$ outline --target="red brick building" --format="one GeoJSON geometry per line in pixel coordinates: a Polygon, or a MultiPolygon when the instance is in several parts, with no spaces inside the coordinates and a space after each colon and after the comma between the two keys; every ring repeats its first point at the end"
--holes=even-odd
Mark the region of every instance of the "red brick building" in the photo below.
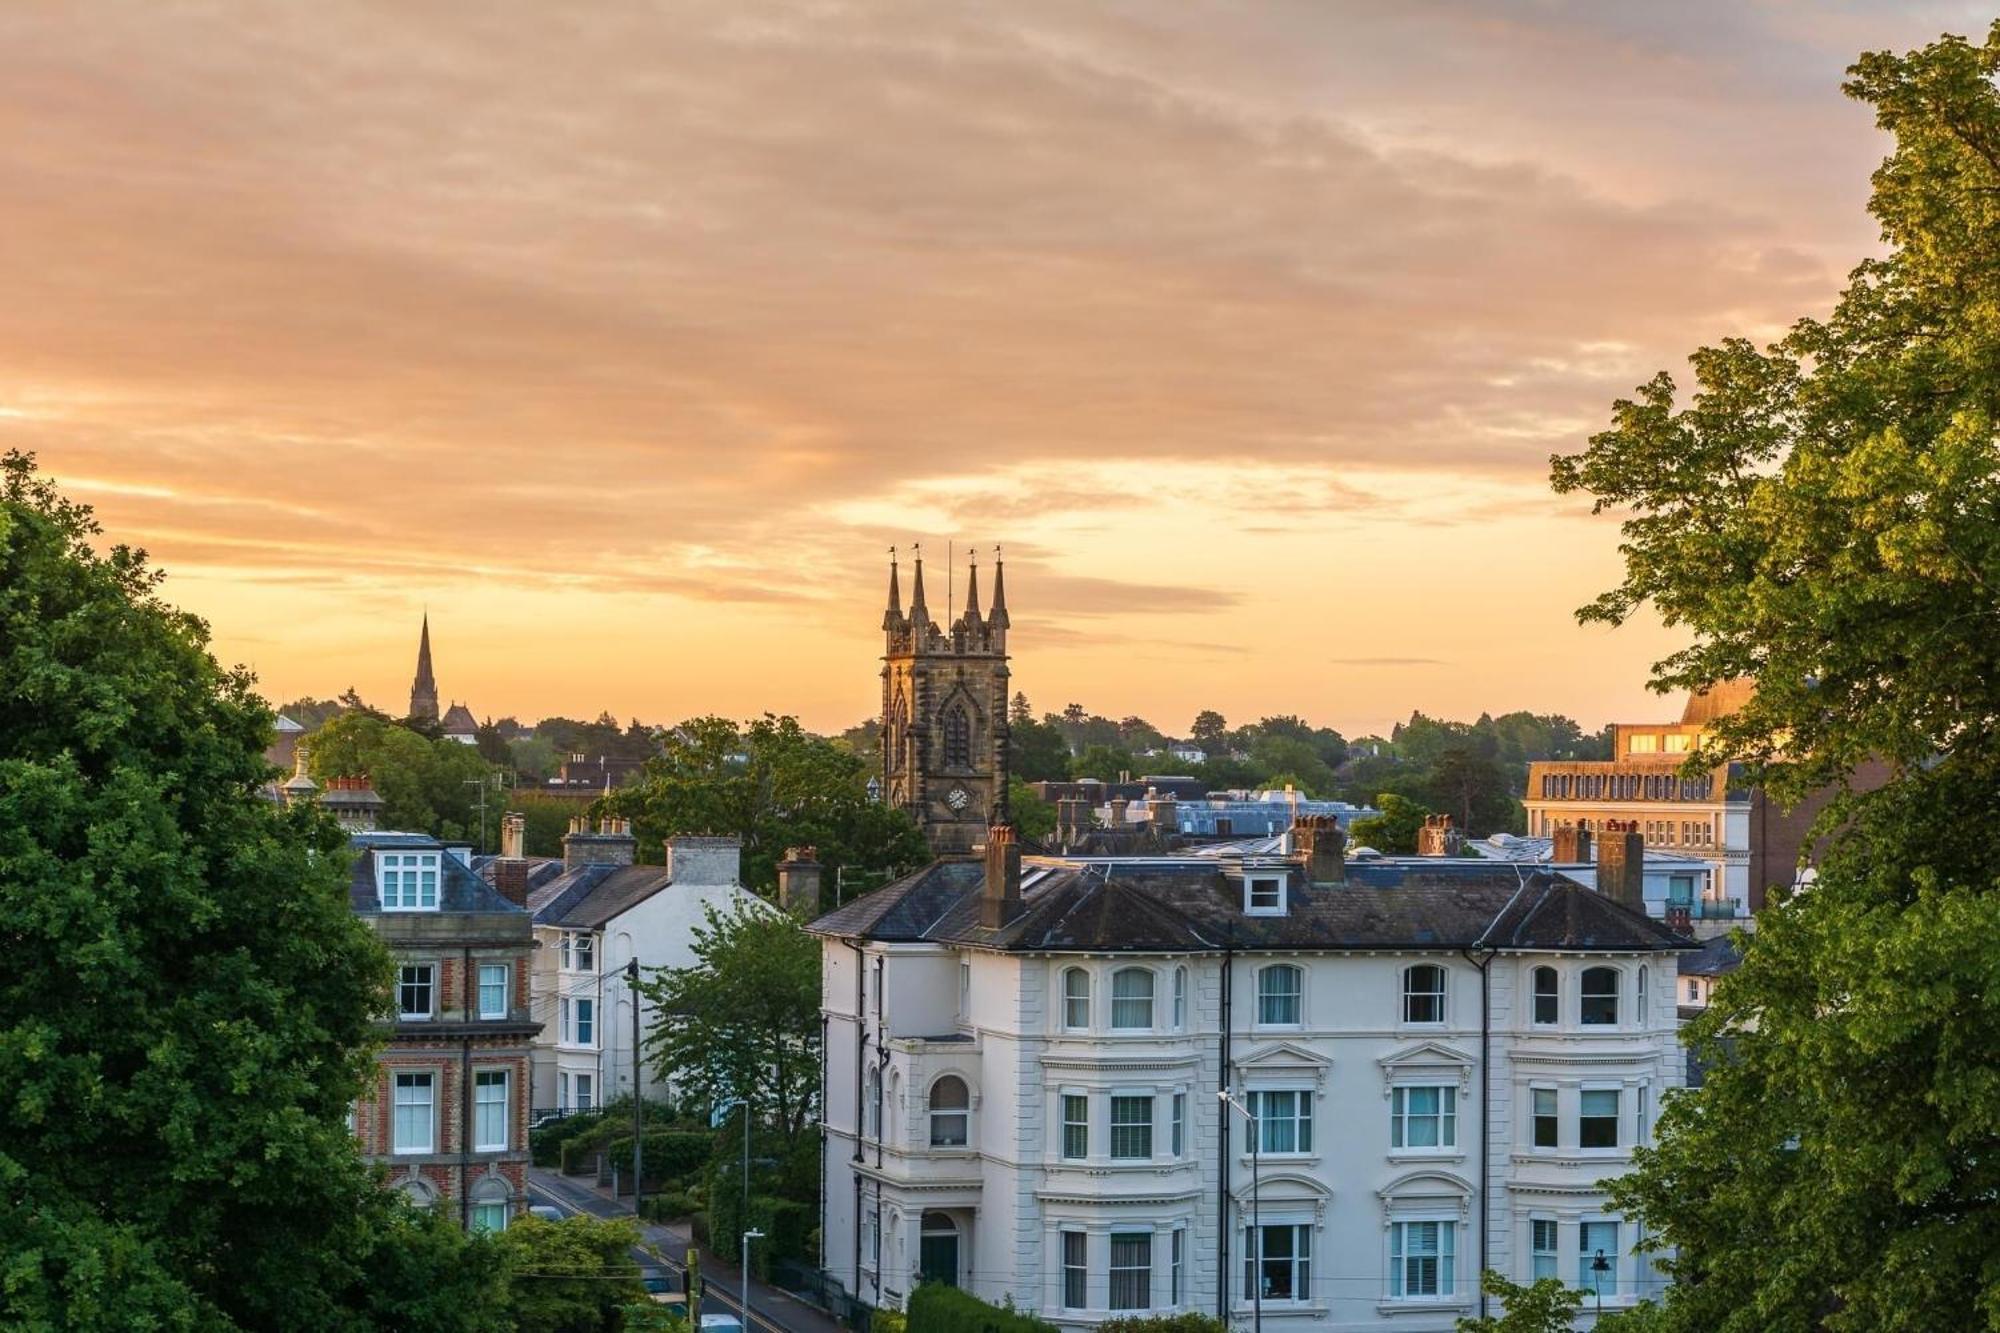
{"type": "Polygon", "coordinates": [[[353,1109],[353,1128],[370,1158],[388,1167],[390,1184],[427,1206],[449,1207],[468,1228],[501,1229],[525,1207],[531,1042],[541,1026],[530,1018],[529,990],[534,942],[527,910],[473,874],[456,851],[428,835],[368,832],[355,835],[356,860],[351,883],[352,906],[375,928],[396,959],[394,1013],[373,1088],[353,1109]]]}

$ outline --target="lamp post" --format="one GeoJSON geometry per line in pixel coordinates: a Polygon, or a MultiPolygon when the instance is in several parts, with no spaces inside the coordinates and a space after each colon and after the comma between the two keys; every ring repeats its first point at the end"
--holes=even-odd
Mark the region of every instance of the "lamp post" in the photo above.
{"type": "Polygon", "coordinates": [[[750,1245],[752,1240],[764,1238],[760,1230],[750,1229],[742,1233],[741,1309],[746,1333],[751,1328],[750,1313],[750,1245]]]}
{"type": "Polygon", "coordinates": [[[1611,1271],[1612,1266],[1602,1248],[1596,1250],[1591,1268],[1596,1308],[1596,1317],[1601,1320],[1602,1308],[1602,1274],[1611,1271]]]}
{"type": "Polygon", "coordinates": [[[1251,1262],[1253,1310],[1253,1330],[1261,1333],[1261,1295],[1264,1278],[1262,1270],[1259,1182],[1260,1167],[1259,1156],[1261,1129],[1258,1119],[1246,1106],[1232,1097],[1227,1087],[1218,1090],[1219,1101],[1225,1108],[1233,1109],[1244,1116],[1249,1125],[1252,1166],[1251,1193],[1252,1199],[1249,1256],[1251,1262]]]}

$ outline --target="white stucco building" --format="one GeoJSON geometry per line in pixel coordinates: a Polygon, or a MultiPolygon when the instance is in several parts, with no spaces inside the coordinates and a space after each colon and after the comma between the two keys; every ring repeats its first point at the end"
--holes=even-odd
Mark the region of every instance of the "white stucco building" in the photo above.
{"type": "Polygon", "coordinates": [[[899,1306],[919,1278],[949,1281],[1075,1330],[1135,1310],[1221,1312],[1248,1327],[1253,1279],[1261,1285],[1266,1329],[1444,1331],[1478,1308],[1481,1264],[1522,1279],[1554,1272],[1618,1307],[1659,1287],[1631,1226],[1610,1212],[1597,1182],[1624,1169],[1683,1070],[1675,1040],[1675,955],[1688,944],[1645,915],[1547,869],[1468,859],[1344,861],[1335,820],[1303,820],[1279,855],[1021,860],[1001,829],[981,859],[949,859],[822,918],[826,1039],[824,1239],[827,1271],[868,1303],[899,1306]],[[1251,1134],[1259,1142],[1253,1225],[1251,1134]],[[1217,1093],[1226,1086],[1248,1114],[1225,1108],[1217,1093]]]}

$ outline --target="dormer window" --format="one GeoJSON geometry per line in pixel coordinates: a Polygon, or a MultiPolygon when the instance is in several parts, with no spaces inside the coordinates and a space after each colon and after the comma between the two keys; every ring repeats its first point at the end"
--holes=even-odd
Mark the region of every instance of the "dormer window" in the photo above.
{"type": "Polygon", "coordinates": [[[1285,910],[1285,878],[1280,875],[1265,876],[1253,875],[1245,878],[1245,915],[1283,915],[1285,910]]]}
{"type": "Polygon", "coordinates": [[[438,890],[440,867],[440,852],[378,852],[377,857],[377,880],[382,911],[434,911],[438,909],[438,890]]]}

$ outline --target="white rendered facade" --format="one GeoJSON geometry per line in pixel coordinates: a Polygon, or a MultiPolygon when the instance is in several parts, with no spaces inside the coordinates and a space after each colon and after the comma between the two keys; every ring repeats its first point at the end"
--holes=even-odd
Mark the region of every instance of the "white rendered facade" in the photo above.
{"type": "Polygon", "coordinates": [[[1611,1270],[1596,1275],[1608,1310],[1659,1290],[1632,1228],[1608,1212],[1598,1181],[1629,1168],[1631,1146],[1647,1137],[1662,1097],[1680,1083],[1673,953],[1492,952],[1472,957],[1450,951],[1026,954],[948,945],[825,939],[826,1094],[826,1269],[867,1302],[899,1306],[925,1266],[991,1302],[1006,1298],[1063,1328],[1083,1329],[1130,1309],[1219,1311],[1225,1275],[1231,1320],[1249,1326],[1244,1257],[1253,1175],[1246,1118],[1219,1103],[1225,1054],[1235,1095],[1265,1115],[1257,1194],[1266,1247],[1264,1325],[1270,1329],[1447,1331],[1477,1309],[1480,1262],[1525,1282],[1547,1270],[1578,1284],[1601,1245],[1611,1270]],[[1585,1023],[1585,970],[1594,968],[1590,1015],[1603,1018],[1607,975],[1615,980],[1615,1021],[1585,1023]],[[1554,1022],[1534,1003],[1537,968],[1555,972],[1554,1022]],[[962,1122],[949,1090],[935,1113],[929,1095],[947,1077],[967,1088],[962,1122]],[[1424,973],[1406,998],[1409,968],[1442,968],[1441,1002],[1424,973]],[[1146,1026],[1137,1022],[1141,973],[1152,982],[1146,1026]]]}

